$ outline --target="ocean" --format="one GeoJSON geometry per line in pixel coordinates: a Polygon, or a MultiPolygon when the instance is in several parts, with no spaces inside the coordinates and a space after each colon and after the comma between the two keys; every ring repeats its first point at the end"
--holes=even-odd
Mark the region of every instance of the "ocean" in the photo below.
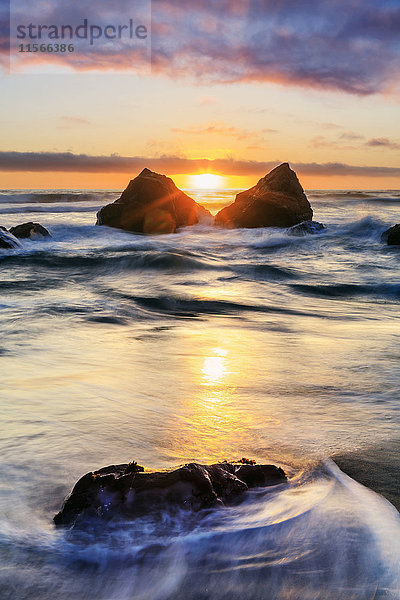
{"type": "MultiPolygon", "coordinates": [[[[51,231],[51,239],[23,240],[20,250],[0,250],[0,411],[2,425],[0,447],[0,596],[2,600],[373,600],[400,598],[400,445],[399,358],[400,250],[380,242],[381,232],[399,221],[400,191],[307,191],[316,219],[327,227],[323,234],[294,237],[279,229],[225,230],[198,225],[171,235],[147,237],[95,225],[97,209],[119,197],[118,190],[1,190],[0,195],[0,225],[7,227],[36,220],[51,231]],[[192,461],[205,462],[238,459],[243,456],[282,466],[290,476],[289,485],[251,491],[241,504],[199,514],[171,511],[128,522],[111,521],[82,531],[55,528],[52,519],[75,482],[87,471],[134,460],[149,468],[165,468],[192,461]]],[[[187,193],[214,212],[232,201],[237,190],[191,190],[187,193]]]]}

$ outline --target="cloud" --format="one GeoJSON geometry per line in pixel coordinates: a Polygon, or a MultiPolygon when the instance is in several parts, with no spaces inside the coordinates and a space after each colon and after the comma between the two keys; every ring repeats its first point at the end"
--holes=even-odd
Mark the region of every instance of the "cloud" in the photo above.
{"type": "Polygon", "coordinates": [[[364,139],[364,136],[352,131],[348,131],[341,134],[339,139],[341,140],[348,141],[359,141],[364,139]]]}
{"type": "Polygon", "coordinates": [[[65,115],[60,117],[59,118],[60,123],[59,128],[68,128],[76,126],[87,126],[92,124],[91,121],[86,118],[81,117],[77,117],[65,115]]]}
{"type": "Polygon", "coordinates": [[[197,99],[197,104],[199,104],[201,106],[208,106],[217,104],[218,102],[217,98],[213,96],[202,96],[197,99]]]}
{"type": "Polygon", "coordinates": [[[184,128],[172,128],[171,131],[175,133],[181,133],[187,135],[216,135],[234,138],[238,140],[243,140],[247,139],[256,140],[260,139],[260,133],[268,134],[277,133],[275,129],[264,128],[259,131],[251,131],[246,129],[238,128],[234,126],[230,126],[220,122],[201,125],[197,125],[184,128]]]}
{"type": "Polygon", "coordinates": [[[316,136],[310,139],[309,146],[316,148],[326,148],[335,149],[336,151],[343,150],[356,150],[360,148],[360,142],[365,137],[353,132],[344,132],[338,137],[334,138],[321,135],[316,136]]]}
{"type": "MultiPolygon", "coordinates": [[[[249,175],[261,177],[283,161],[258,161],[238,160],[229,158],[223,159],[191,159],[173,156],[162,156],[157,158],[141,157],[123,157],[118,155],[102,156],[93,156],[84,154],[40,152],[27,152],[1,151],[0,156],[0,171],[52,172],[121,173],[126,173],[132,176],[146,167],[159,172],[168,173],[192,174],[199,172],[213,172],[223,175],[249,175]]],[[[356,175],[370,177],[400,177],[400,167],[358,166],[341,163],[292,163],[292,167],[301,175],[338,176],[352,176],[356,175]]]]}
{"type": "MultiPolygon", "coordinates": [[[[394,0],[229,0],[152,0],[152,73],[177,79],[181,78],[203,83],[265,82],[344,92],[359,95],[382,93],[398,84],[400,45],[398,32],[400,28],[400,5],[394,0]]],[[[72,0],[66,4],[60,0],[34,5],[26,0],[19,0],[16,4],[21,15],[28,14],[33,20],[36,5],[42,23],[66,22],[86,16],[101,25],[111,22],[121,22],[131,14],[132,0],[97,0],[95,4],[89,0],[72,0]]],[[[43,57],[48,61],[77,70],[141,70],[147,59],[144,53],[116,42],[80,48],[74,55],[54,55],[43,57]]]]}
{"type": "Polygon", "coordinates": [[[7,70],[9,69],[9,21],[10,17],[9,10],[9,2],[5,2],[4,0],[0,0],[0,65],[7,70]]]}
{"type": "Polygon", "coordinates": [[[393,150],[400,150],[400,143],[389,139],[390,138],[374,138],[367,141],[366,145],[370,147],[383,148],[387,148],[393,150]]]}
{"type": "Polygon", "coordinates": [[[261,151],[266,149],[262,146],[258,145],[249,145],[248,147],[247,145],[245,149],[251,151],[261,151]]]}
{"type": "Polygon", "coordinates": [[[217,3],[207,0],[193,0],[189,3],[183,0],[153,0],[155,19],[169,24],[175,32],[167,43],[163,37],[156,35],[153,41],[153,66],[155,70],[175,76],[187,76],[194,72],[199,80],[215,82],[272,82],[343,91],[363,95],[384,91],[389,84],[398,77],[399,41],[396,26],[400,18],[400,7],[389,0],[336,0],[330,3],[313,0],[221,0],[217,3]],[[219,23],[213,28],[208,27],[208,16],[219,23]]]}
{"type": "Polygon", "coordinates": [[[329,148],[337,150],[358,150],[361,148],[365,147],[391,150],[396,151],[400,150],[400,142],[385,137],[377,138],[373,138],[366,140],[365,136],[352,131],[345,131],[336,138],[330,138],[320,135],[313,137],[310,141],[309,145],[314,148],[329,148]]]}

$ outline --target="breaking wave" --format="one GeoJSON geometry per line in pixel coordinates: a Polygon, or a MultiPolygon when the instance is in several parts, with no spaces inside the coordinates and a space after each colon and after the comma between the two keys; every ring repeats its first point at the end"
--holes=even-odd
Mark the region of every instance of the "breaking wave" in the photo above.
{"type": "Polygon", "coordinates": [[[18,585],[19,600],[35,598],[39,592],[41,600],[88,598],[103,600],[187,600],[221,599],[254,600],[261,598],[268,600],[359,600],[371,598],[398,599],[400,591],[400,522],[398,513],[387,501],[343,474],[335,464],[329,462],[297,475],[286,485],[250,491],[246,500],[237,506],[194,514],[181,510],[169,510],[128,522],[110,521],[101,525],[93,524],[79,531],[30,530],[11,533],[3,528],[1,535],[3,548],[14,547],[3,566],[2,582],[18,585]],[[12,567],[19,562],[18,571],[12,567]]]}

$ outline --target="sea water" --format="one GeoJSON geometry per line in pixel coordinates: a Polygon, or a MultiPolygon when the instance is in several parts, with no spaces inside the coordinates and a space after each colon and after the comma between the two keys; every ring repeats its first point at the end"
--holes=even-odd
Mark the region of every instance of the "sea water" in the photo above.
{"type": "MultiPolygon", "coordinates": [[[[159,600],[170,599],[361,600],[400,597],[399,449],[399,349],[400,251],[379,241],[382,231],[399,221],[400,191],[309,191],[315,219],[327,226],[322,234],[290,237],[284,229],[224,230],[198,225],[171,235],[148,237],[95,225],[97,209],[120,196],[117,190],[4,191],[0,192],[0,225],[8,227],[27,221],[37,221],[50,230],[52,238],[23,241],[20,250],[0,250],[0,474],[0,597],[5,600],[159,600]],[[130,522],[112,522],[82,531],[56,529],[51,520],[77,479],[89,470],[134,460],[150,468],[170,467],[190,461],[208,462],[244,456],[283,466],[291,478],[288,485],[250,492],[242,504],[206,513],[165,512],[130,522]]],[[[236,191],[190,190],[189,194],[214,212],[233,200],[236,191]]]]}

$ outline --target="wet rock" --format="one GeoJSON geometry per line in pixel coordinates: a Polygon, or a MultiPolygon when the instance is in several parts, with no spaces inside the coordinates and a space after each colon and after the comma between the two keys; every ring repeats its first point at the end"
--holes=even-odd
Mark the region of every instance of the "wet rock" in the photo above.
{"type": "Polygon", "coordinates": [[[258,465],[246,458],[246,462],[230,463],[226,462],[210,465],[191,463],[172,470],[158,471],[147,471],[135,462],[127,464],[113,465],[85,475],[77,482],[69,496],[65,500],[61,510],[54,518],[55,525],[72,525],[86,517],[103,518],[111,518],[117,516],[133,517],[158,511],[171,505],[192,510],[209,508],[234,501],[250,488],[257,486],[273,486],[287,481],[287,477],[282,469],[273,465],[258,465]]]}
{"type": "Polygon", "coordinates": [[[316,221],[308,220],[309,221],[304,221],[298,224],[293,226],[286,231],[289,236],[296,236],[301,237],[310,234],[319,234],[327,228],[323,224],[316,221]]]}
{"type": "Polygon", "coordinates": [[[49,231],[38,223],[32,222],[29,222],[10,228],[10,232],[16,237],[20,239],[26,238],[35,239],[39,239],[45,237],[49,237],[50,235],[49,231]]]}
{"type": "Polygon", "coordinates": [[[304,221],[311,220],[313,216],[313,211],[295,172],[291,169],[288,163],[284,163],[274,169],[264,177],[253,187],[238,194],[234,203],[222,209],[215,217],[215,224],[227,228],[239,227],[247,228],[266,227],[290,227],[304,221]]]}
{"type": "Polygon", "coordinates": [[[176,187],[172,179],[145,168],[136,178],[131,181],[120,197],[113,203],[105,206],[97,214],[97,225],[105,225],[133,232],[152,234],[157,233],[161,234],[172,233],[181,227],[194,225],[200,222],[207,222],[212,223],[212,214],[176,187]]]}
{"type": "Polygon", "coordinates": [[[385,242],[389,245],[400,245],[400,224],[395,225],[384,232],[383,233],[381,237],[381,241],[385,242]]]}
{"type": "Polygon", "coordinates": [[[0,227],[0,248],[7,249],[13,249],[21,247],[21,244],[16,237],[9,232],[3,227],[0,227]]]}

